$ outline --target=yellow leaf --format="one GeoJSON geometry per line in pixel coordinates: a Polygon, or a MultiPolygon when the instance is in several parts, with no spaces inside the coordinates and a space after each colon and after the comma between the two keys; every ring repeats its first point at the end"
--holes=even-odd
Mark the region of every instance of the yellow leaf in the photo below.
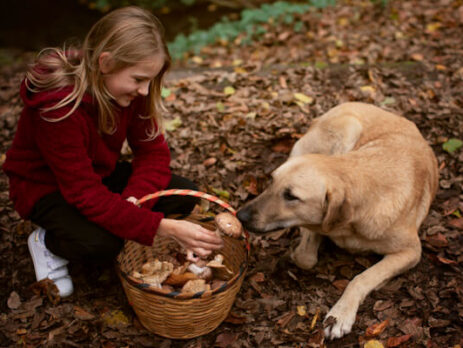
{"type": "Polygon", "coordinates": [[[375,93],[375,88],[369,85],[364,85],[366,86],[362,86],[361,85],[360,90],[363,92],[371,94],[375,93]]]}
{"type": "Polygon", "coordinates": [[[431,23],[426,26],[426,31],[430,33],[432,33],[438,30],[442,25],[442,24],[438,22],[433,22],[435,23],[431,23]]]}
{"type": "Polygon", "coordinates": [[[238,66],[242,64],[244,62],[240,59],[235,59],[234,61],[233,59],[232,65],[234,66],[238,66]]]}
{"type": "Polygon", "coordinates": [[[436,70],[442,70],[440,71],[447,70],[447,67],[443,65],[438,64],[435,66],[436,70]]]}
{"type": "Polygon", "coordinates": [[[234,70],[237,74],[245,74],[247,73],[246,69],[245,69],[241,67],[235,67],[234,70]]]}
{"type": "Polygon", "coordinates": [[[129,325],[129,320],[124,313],[120,310],[111,310],[113,311],[109,311],[104,314],[103,315],[103,319],[106,324],[110,326],[125,326],[129,325]]]}
{"type": "Polygon", "coordinates": [[[310,329],[313,329],[315,326],[319,316],[320,312],[320,308],[317,308],[316,312],[312,320],[311,324],[310,329]]]}
{"type": "Polygon", "coordinates": [[[302,317],[307,315],[306,308],[306,306],[302,305],[301,306],[297,306],[297,314],[302,317]]]}
{"type": "Polygon", "coordinates": [[[255,119],[256,115],[256,112],[250,112],[245,115],[246,118],[255,119]]]}
{"type": "Polygon", "coordinates": [[[228,86],[224,88],[224,93],[227,95],[233,95],[235,93],[235,89],[231,86],[228,86]]]}
{"type": "Polygon", "coordinates": [[[376,340],[370,340],[365,343],[364,348],[384,348],[383,344],[380,341],[376,340]]]}
{"type": "Polygon", "coordinates": [[[344,18],[340,18],[338,21],[339,25],[341,26],[345,26],[349,24],[349,20],[347,18],[343,17],[344,18]]]}
{"type": "Polygon", "coordinates": [[[261,104],[264,109],[269,109],[270,108],[270,104],[267,102],[262,102],[262,104],[261,104]]]}
{"type": "Polygon", "coordinates": [[[228,191],[214,188],[212,188],[212,191],[221,198],[229,199],[230,197],[230,193],[228,191]]]}
{"type": "Polygon", "coordinates": [[[164,125],[166,130],[172,132],[182,125],[182,122],[179,116],[177,116],[177,117],[171,120],[169,120],[165,121],[164,125]]]}
{"type": "Polygon", "coordinates": [[[294,95],[295,99],[296,99],[301,102],[305,104],[311,104],[313,102],[313,98],[304,94],[300,93],[295,93],[294,95]]]}
{"type": "Polygon", "coordinates": [[[201,64],[203,61],[203,59],[202,58],[198,56],[194,56],[193,58],[192,56],[192,61],[197,64],[201,64]]]}

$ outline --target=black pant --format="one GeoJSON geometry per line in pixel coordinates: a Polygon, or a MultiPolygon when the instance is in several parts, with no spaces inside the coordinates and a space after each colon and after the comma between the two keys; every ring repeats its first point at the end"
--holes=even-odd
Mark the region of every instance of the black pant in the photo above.
{"type": "MultiPolygon", "coordinates": [[[[77,209],[66,202],[60,192],[54,192],[41,198],[34,207],[30,218],[32,222],[40,226],[46,230],[45,243],[48,249],[55,254],[70,261],[87,262],[105,262],[115,258],[123,246],[124,240],[107,231],[98,225],[87,220],[77,209]]],[[[166,215],[173,214],[189,214],[199,199],[191,196],[166,196],[160,198],[153,207],[153,211],[162,212],[166,215]]],[[[113,192],[121,193],[127,184],[131,173],[131,164],[127,162],[120,162],[113,173],[108,177],[103,179],[103,183],[113,192]]],[[[188,189],[197,190],[196,185],[187,179],[173,174],[167,189],[188,189]]]]}

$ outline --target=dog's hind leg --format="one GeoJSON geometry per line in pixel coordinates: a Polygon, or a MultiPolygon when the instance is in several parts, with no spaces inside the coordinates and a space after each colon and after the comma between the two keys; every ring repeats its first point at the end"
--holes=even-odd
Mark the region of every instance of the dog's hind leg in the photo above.
{"type": "Polygon", "coordinates": [[[415,247],[403,250],[393,254],[388,254],[379,262],[358,275],[349,283],[341,297],[328,313],[325,319],[325,324],[331,316],[336,321],[325,328],[325,337],[332,339],[341,337],[350,332],[355,320],[356,315],[358,308],[368,294],[373,290],[378,288],[391,278],[413,267],[419,262],[421,254],[421,247],[418,240],[415,247]]]}
{"type": "Polygon", "coordinates": [[[292,251],[290,256],[293,262],[299,267],[303,269],[311,269],[318,261],[318,249],[323,238],[323,236],[309,230],[308,228],[300,227],[301,240],[298,246],[292,251]]]}

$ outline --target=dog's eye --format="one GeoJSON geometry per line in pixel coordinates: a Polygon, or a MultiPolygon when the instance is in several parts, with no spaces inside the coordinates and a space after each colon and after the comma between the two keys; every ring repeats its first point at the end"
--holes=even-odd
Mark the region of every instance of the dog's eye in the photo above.
{"type": "Polygon", "coordinates": [[[285,200],[290,201],[300,200],[299,198],[292,193],[290,189],[285,189],[283,196],[285,200]]]}

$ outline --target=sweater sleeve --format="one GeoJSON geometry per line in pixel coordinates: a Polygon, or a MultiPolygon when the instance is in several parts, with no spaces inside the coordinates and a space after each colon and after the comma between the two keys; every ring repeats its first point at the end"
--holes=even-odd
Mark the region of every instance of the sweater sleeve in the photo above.
{"type": "MultiPolygon", "coordinates": [[[[127,185],[122,194],[124,198],[132,196],[138,199],[148,194],[156,192],[165,189],[168,185],[171,179],[170,162],[170,152],[164,136],[161,134],[152,140],[148,139],[148,133],[151,128],[151,124],[150,120],[142,118],[136,114],[132,116],[128,126],[127,137],[129,145],[133,152],[132,169],[132,173],[127,185]]],[[[151,200],[144,203],[143,207],[151,209],[157,200],[151,200]]]]}
{"type": "Polygon", "coordinates": [[[136,241],[146,245],[151,245],[155,234],[163,215],[146,209],[141,209],[126,200],[118,194],[113,193],[103,184],[100,176],[96,174],[92,166],[92,162],[87,151],[89,138],[87,134],[89,131],[85,124],[85,120],[79,115],[77,110],[74,114],[58,122],[51,122],[39,117],[35,120],[36,125],[35,140],[43,156],[56,178],[60,191],[67,202],[75,207],[89,220],[99,225],[110,232],[122,238],[136,241]]]}

